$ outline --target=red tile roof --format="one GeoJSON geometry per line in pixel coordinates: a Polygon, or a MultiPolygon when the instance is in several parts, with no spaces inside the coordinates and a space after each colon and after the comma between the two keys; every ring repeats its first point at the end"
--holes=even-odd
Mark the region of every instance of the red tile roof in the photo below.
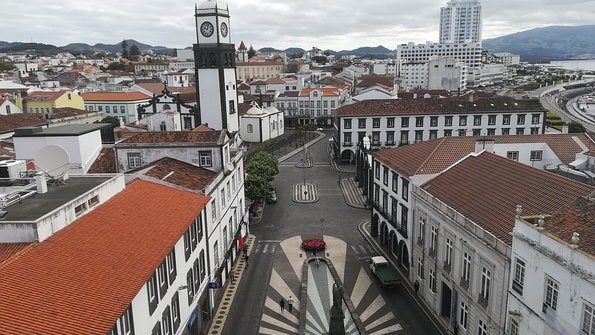
{"type": "Polygon", "coordinates": [[[32,244],[30,243],[0,243],[0,266],[5,262],[7,262],[12,257],[23,250],[30,245],[32,244]]]}
{"type": "Polygon", "coordinates": [[[98,156],[89,169],[87,173],[117,173],[116,161],[115,156],[115,152],[113,148],[103,148],[98,156]]]}
{"type": "Polygon", "coordinates": [[[514,226],[515,205],[520,204],[523,208],[522,216],[527,216],[553,213],[561,208],[594,191],[595,187],[591,186],[493,154],[484,152],[475,157],[471,156],[437,176],[421,186],[425,190],[494,235],[499,239],[510,245],[512,241],[511,233],[514,226]]]}
{"type": "Polygon", "coordinates": [[[131,91],[127,92],[88,92],[81,95],[85,101],[133,101],[150,99],[150,96],[138,91],[131,91]]]}
{"type": "Polygon", "coordinates": [[[0,133],[12,131],[17,128],[26,127],[47,125],[50,122],[44,118],[42,114],[37,114],[19,113],[21,114],[0,115],[0,133]]]}
{"type": "Polygon", "coordinates": [[[239,48],[239,50],[247,50],[243,41],[241,41],[239,48]]]}
{"type": "Polygon", "coordinates": [[[135,171],[143,171],[142,173],[147,176],[191,190],[198,191],[204,190],[216,177],[218,173],[169,157],[165,157],[153,162],[147,166],[128,172],[129,173],[135,173],[135,171]]]}
{"type": "Polygon", "coordinates": [[[50,101],[54,101],[61,97],[63,95],[70,92],[71,94],[71,91],[67,90],[62,90],[58,91],[47,92],[43,91],[36,91],[28,94],[26,98],[29,101],[41,102],[50,101]]]}
{"type": "Polygon", "coordinates": [[[357,79],[356,87],[370,87],[378,85],[388,88],[392,88],[394,81],[394,75],[382,75],[372,74],[370,75],[362,76],[357,79]]]}
{"type": "Polygon", "coordinates": [[[591,200],[586,197],[581,197],[571,204],[566,206],[549,218],[546,218],[544,227],[547,232],[555,236],[568,244],[572,244],[571,237],[574,232],[580,233],[578,246],[580,250],[584,251],[591,255],[595,255],[595,199],[595,195],[591,195],[591,200]]]}
{"type": "MultiPolygon", "coordinates": [[[[143,88],[143,89],[147,90],[156,95],[158,95],[162,94],[164,87],[163,83],[137,83],[138,86],[143,88]]],[[[196,90],[195,91],[195,87],[174,87],[168,86],[168,90],[173,93],[178,93],[183,94],[190,93],[195,94],[196,90]]]]}
{"type": "Polygon", "coordinates": [[[222,143],[226,132],[222,130],[214,130],[212,131],[201,131],[197,132],[183,131],[150,132],[145,132],[136,134],[133,136],[123,140],[117,144],[129,144],[136,143],[134,144],[153,143],[167,144],[186,143],[209,143],[216,144],[220,142],[222,143]]]}
{"type": "Polygon", "coordinates": [[[515,111],[519,112],[523,111],[528,112],[543,112],[543,110],[537,110],[525,102],[504,97],[490,98],[485,98],[472,102],[467,99],[455,97],[450,98],[434,99],[391,99],[367,100],[344,106],[334,110],[333,115],[341,117],[374,116],[423,115],[448,114],[473,114],[477,113],[515,111]]]}
{"type": "Polygon", "coordinates": [[[0,266],[0,288],[2,295],[0,302],[0,334],[34,334],[55,335],[106,334],[192,222],[206,206],[209,197],[142,180],[135,180],[124,190],[105,203],[43,242],[32,245],[23,252],[0,266]]]}
{"type": "MultiPolygon", "coordinates": [[[[475,150],[476,141],[486,137],[478,136],[456,136],[452,137],[445,137],[434,140],[372,152],[373,157],[403,175],[410,176],[421,174],[434,174],[442,171],[475,150]]],[[[587,135],[579,133],[575,134],[544,134],[522,135],[498,135],[489,137],[496,145],[501,144],[546,143],[563,163],[568,164],[575,160],[576,154],[582,152],[583,148],[577,141],[586,147],[595,150],[595,145],[587,135]]]]}
{"type": "Polygon", "coordinates": [[[300,90],[299,96],[301,97],[305,97],[309,96],[310,93],[315,90],[321,92],[323,97],[324,96],[338,96],[340,92],[338,88],[336,87],[324,87],[320,88],[304,88],[300,90]]]}

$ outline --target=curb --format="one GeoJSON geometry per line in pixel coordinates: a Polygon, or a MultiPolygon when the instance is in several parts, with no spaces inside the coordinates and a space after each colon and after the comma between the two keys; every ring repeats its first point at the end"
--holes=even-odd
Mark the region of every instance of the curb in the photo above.
{"type": "Polygon", "coordinates": [[[407,277],[403,274],[398,266],[394,263],[392,259],[389,255],[383,248],[379,246],[375,239],[371,236],[365,228],[365,225],[369,224],[372,222],[368,219],[363,221],[358,224],[358,229],[360,233],[368,242],[374,249],[378,253],[384,256],[386,259],[395,269],[404,280],[401,281],[401,285],[405,290],[413,299],[420,309],[432,323],[436,329],[438,329],[442,335],[448,335],[452,333],[443,327],[440,323],[436,321],[436,317],[428,311],[424,303],[414,294],[414,290],[412,285],[409,281],[407,277]]]}
{"type": "MultiPolygon", "coordinates": [[[[212,335],[218,335],[222,334],[228,314],[243,274],[246,270],[245,258],[241,256],[241,249],[240,251],[240,255],[237,259],[230,272],[234,274],[236,278],[233,282],[229,280],[227,283],[221,299],[218,303],[216,311],[211,321],[207,334],[212,335]]],[[[250,234],[244,243],[248,246],[248,255],[250,255],[254,244],[255,236],[250,234]]]]}

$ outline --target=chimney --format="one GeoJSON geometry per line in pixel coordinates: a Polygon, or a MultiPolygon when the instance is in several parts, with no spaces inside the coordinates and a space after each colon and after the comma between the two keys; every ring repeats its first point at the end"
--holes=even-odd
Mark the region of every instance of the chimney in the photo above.
{"type": "Polygon", "coordinates": [[[35,176],[35,180],[38,194],[43,194],[48,192],[48,188],[45,174],[42,172],[38,172],[35,176]]]}
{"type": "Polygon", "coordinates": [[[484,150],[493,153],[494,151],[494,145],[495,141],[491,139],[485,138],[481,138],[475,141],[475,153],[478,153],[484,150]]]}

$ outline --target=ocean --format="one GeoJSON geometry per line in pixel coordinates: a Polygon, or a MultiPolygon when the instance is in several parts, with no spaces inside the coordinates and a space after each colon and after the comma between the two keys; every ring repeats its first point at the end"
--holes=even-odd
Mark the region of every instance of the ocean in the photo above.
{"type": "Polygon", "coordinates": [[[556,61],[552,61],[551,60],[550,65],[563,67],[562,68],[564,69],[571,70],[586,70],[595,71],[595,59],[590,59],[592,60],[578,60],[556,61]]]}

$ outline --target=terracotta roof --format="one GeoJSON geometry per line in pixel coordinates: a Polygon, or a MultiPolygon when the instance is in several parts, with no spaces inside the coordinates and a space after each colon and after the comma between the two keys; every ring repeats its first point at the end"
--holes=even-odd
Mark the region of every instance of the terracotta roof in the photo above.
{"type": "Polygon", "coordinates": [[[394,81],[394,75],[381,75],[371,74],[373,75],[368,75],[360,77],[357,80],[356,87],[369,87],[373,86],[378,85],[385,87],[392,88],[394,81]]]}
{"type": "Polygon", "coordinates": [[[142,168],[128,172],[129,173],[133,173],[140,170],[144,175],[161,180],[167,183],[169,183],[195,191],[201,191],[213,181],[218,174],[214,172],[170,157],[164,157],[142,168]]]}
{"type": "Polygon", "coordinates": [[[107,333],[167,254],[206,205],[209,197],[142,180],[135,180],[124,190],[105,203],[43,242],[35,244],[0,267],[0,287],[2,291],[0,302],[0,334],[77,334],[103,334],[107,333]]]}
{"type": "Polygon", "coordinates": [[[572,234],[575,232],[579,233],[579,241],[577,245],[579,249],[584,251],[591,255],[595,255],[595,200],[591,194],[591,200],[587,197],[582,197],[578,199],[573,203],[564,207],[559,211],[555,213],[550,218],[546,218],[544,227],[546,231],[561,240],[569,244],[573,244],[571,240],[572,234]]]}
{"type": "Polygon", "coordinates": [[[87,173],[117,173],[116,163],[115,152],[113,148],[103,148],[100,152],[98,156],[89,169],[87,173]]]}
{"type": "Polygon", "coordinates": [[[133,101],[150,99],[151,97],[142,92],[134,91],[127,92],[88,92],[81,95],[86,102],[89,101],[133,101]]]}
{"type": "Polygon", "coordinates": [[[287,84],[285,83],[287,82],[280,78],[268,78],[267,80],[266,78],[266,83],[269,84],[287,84]]]}
{"type": "Polygon", "coordinates": [[[309,96],[309,95],[312,91],[316,90],[322,93],[322,96],[338,96],[339,94],[339,89],[336,87],[324,87],[320,88],[305,88],[301,89],[299,95],[300,97],[304,97],[309,96]]]}
{"type": "Polygon", "coordinates": [[[293,97],[298,97],[299,93],[298,91],[286,91],[278,95],[278,97],[290,97],[295,98],[293,97]]]}
{"type": "MultiPolygon", "coordinates": [[[[480,136],[453,136],[392,148],[383,149],[371,153],[375,158],[399,173],[408,176],[423,174],[434,174],[442,171],[475,150],[476,141],[486,137],[480,136]]],[[[586,147],[595,149],[595,144],[584,134],[536,134],[532,135],[501,135],[487,137],[497,144],[546,143],[565,165],[575,160],[576,155],[584,150],[577,142],[581,142],[586,147]]]]}
{"type": "Polygon", "coordinates": [[[27,247],[33,243],[0,243],[0,266],[5,262],[7,262],[12,257],[23,250],[27,247]]]}
{"type": "Polygon", "coordinates": [[[83,115],[87,114],[87,111],[75,108],[68,107],[64,107],[62,108],[54,108],[50,116],[50,119],[56,119],[75,116],[83,115]]]}
{"type": "Polygon", "coordinates": [[[194,132],[215,131],[211,128],[204,124],[202,124],[192,130],[194,132]]]}
{"type": "Polygon", "coordinates": [[[425,115],[446,114],[471,114],[491,112],[504,112],[508,111],[513,112],[541,112],[544,110],[536,110],[523,101],[502,97],[480,99],[474,102],[469,102],[468,99],[453,97],[452,98],[436,99],[395,99],[365,100],[349,105],[343,106],[333,111],[333,115],[341,117],[358,116],[425,115]]]}
{"type": "Polygon", "coordinates": [[[202,131],[198,132],[182,131],[149,132],[139,133],[122,141],[117,144],[128,144],[132,143],[136,144],[151,143],[169,144],[186,143],[211,143],[216,144],[223,140],[223,136],[225,136],[225,131],[219,130],[214,130],[212,131],[202,131]]]}
{"type": "Polygon", "coordinates": [[[37,114],[19,113],[20,114],[0,115],[0,133],[12,131],[17,128],[26,127],[47,125],[48,121],[41,114],[37,114]]]}
{"type": "Polygon", "coordinates": [[[63,95],[72,91],[65,90],[62,90],[58,91],[47,92],[43,91],[36,91],[28,94],[26,99],[29,101],[41,102],[50,101],[54,101],[61,97],[63,95]]]}
{"type": "Polygon", "coordinates": [[[242,83],[244,82],[240,83],[237,87],[237,89],[238,91],[243,90],[250,90],[250,85],[246,83],[242,83]]]}
{"type": "Polygon", "coordinates": [[[522,215],[527,216],[545,214],[552,214],[561,208],[594,191],[595,187],[591,186],[493,154],[484,152],[475,157],[471,156],[458,163],[421,186],[426,191],[436,197],[504,242],[510,245],[512,241],[511,233],[514,226],[515,209],[517,204],[522,205],[523,209],[522,215]]]}
{"type": "Polygon", "coordinates": [[[243,41],[241,41],[239,48],[239,50],[246,50],[246,49],[245,45],[243,41]]]}

